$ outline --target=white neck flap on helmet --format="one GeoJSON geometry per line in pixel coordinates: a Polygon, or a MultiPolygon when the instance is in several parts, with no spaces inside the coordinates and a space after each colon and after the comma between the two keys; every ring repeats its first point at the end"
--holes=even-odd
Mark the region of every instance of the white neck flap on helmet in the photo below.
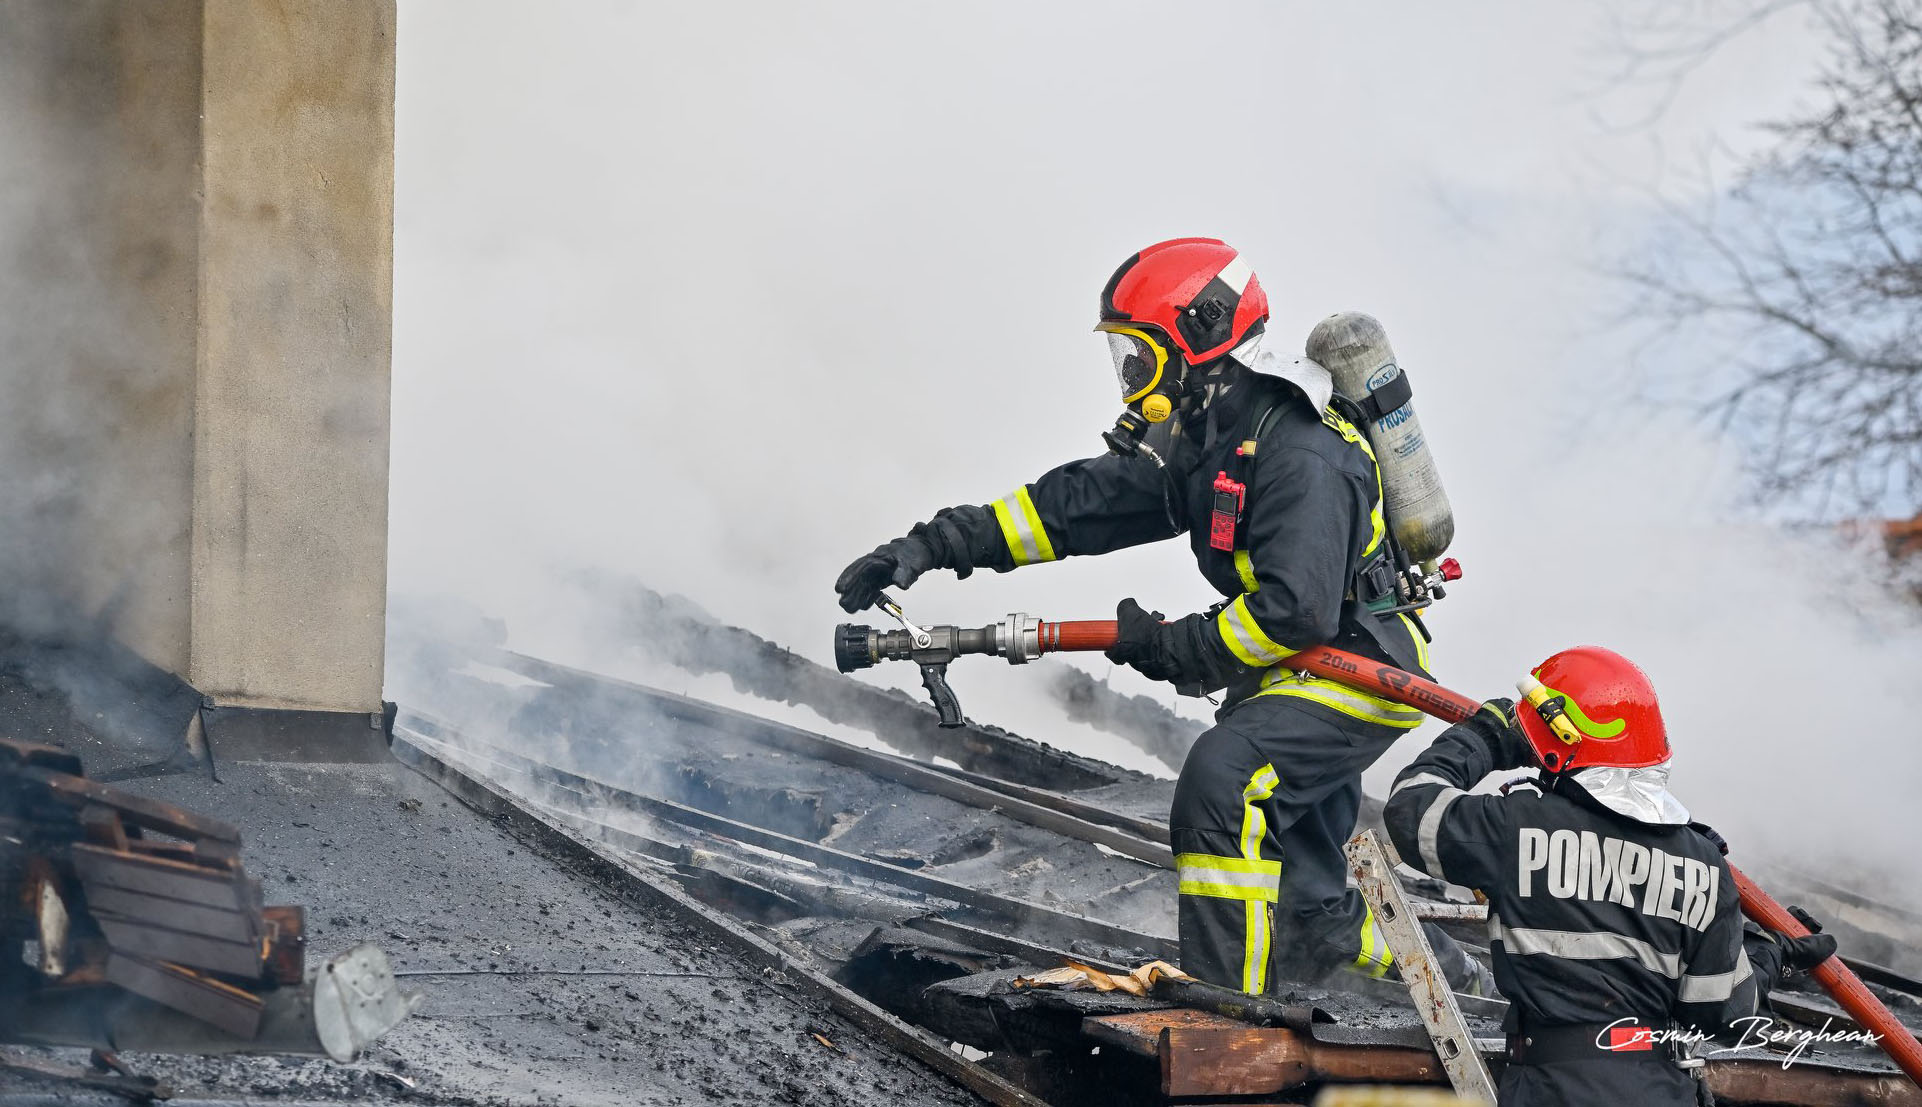
{"type": "Polygon", "coordinates": [[[1690,822],[1689,811],[1667,788],[1672,761],[1639,768],[1604,767],[1577,768],[1568,777],[1592,797],[1617,814],[1652,825],[1680,825],[1690,822]]]}

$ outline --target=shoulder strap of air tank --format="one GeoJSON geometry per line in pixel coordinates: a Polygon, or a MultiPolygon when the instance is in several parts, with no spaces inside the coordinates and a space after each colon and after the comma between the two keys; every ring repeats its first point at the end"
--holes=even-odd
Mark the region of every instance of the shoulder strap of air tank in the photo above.
{"type": "MultiPolygon", "coordinates": [[[[1365,443],[1365,427],[1368,422],[1361,408],[1354,401],[1337,391],[1331,393],[1328,408],[1338,419],[1350,425],[1348,429],[1353,431],[1365,443]]],[[[1324,422],[1330,422],[1331,428],[1340,432],[1344,429],[1329,421],[1324,412],[1324,422]]],[[[1372,448],[1366,447],[1372,459],[1372,448]]]]}
{"type": "Polygon", "coordinates": [[[1253,408],[1248,440],[1258,444],[1285,401],[1285,397],[1277,394],[1277,390],[1271,388],[1258,391],[1253,408]]]}
{"type": "MultiPolygon", "coordinates": [[[[1381,543],[1374,553],[1358,561],[1353,587],[1354,595],[1372,610],[1379,612],[1395,605],[1397,601],[1394,583],[1396,570],[1407,566],[1407,559],[1396,538],[1393,526],[1389,525],[1384,530],[1381,543]]],[[[1323,417],[1331,428],[1359,446],[1379,471],[1379,465],[1362,429],[1367,424],[1361,405],[1338,392],[1334,392],[1323,417]]],[[[1386,515],[1388,505],[1384,503],[1379,506],[1386,515]]]]}

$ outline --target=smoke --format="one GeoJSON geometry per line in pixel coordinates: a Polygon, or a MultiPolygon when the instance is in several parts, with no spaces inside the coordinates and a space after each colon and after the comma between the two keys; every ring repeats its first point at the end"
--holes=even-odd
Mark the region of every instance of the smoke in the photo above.
{"type": "MultiPolygon", "coordinates": [[[[1154,239],[1197,233],[1228,238],[1251,260],[1274,304],[1268,342],[1293,352],[1317,320],[1336,310],[1368,310],[1394,337],[1458,515],[1457,555],[1469,573],[1433,618],[1437,675],[1463,692],[1494,697],[1553,649],[1596,641],[1640,661],[1662,692],[1678,751],[1675,790],[1747,855],[1879,874],[1878,894],[1909,895],[1917,868],[1897,846],[1922,769],[1918,724],[1904,711],[1922,646],[1913,615],[1837,541],[1775,530],[1745,514],[1728,449],[1687,411],[1652,411],[1631,401],[1635,334],[1609,316],[1614,290],[1596,271],[1651,226],[1654,201],[1699,202],[1709,189],[1675,164],[1725,165],[1767,138],[1744,128],[1795,103],[1816,46],[1792,24],[1768,25],[1722,49],[1646,127],[1622,129],[1665,90],[1603,88],[1602,4],[1370,11],[1211,3],[1176,19],[1149,5],[974,6],[962,11],[870,3],[755,8],[576,5],[563,9],[419,2],[402,8],[391,575],[395,592],[450,591],[507,620],[512,644],[593,662],[609,645],[571,628],[559,582],[581,567],[641,580],[825,663],[838,610],[827,585],[847,560],[948,504],[989,501],[1059,462],[1094,452],[1116,406],[1092,323],[1096,292],[1122,257],[1154,239]]],[[[1056,618],[1104,617],[1122,595],[1174,614],[1213,602],[1181,543],[998,575],[931,576],[903,598],[917,620],[980,625],[1014,609],[1056,618]]],[[[1016,669],[974,658],[949,674],[971,715],[1044,741],[1144,768],[1153,762],[1121,741],[1063,718],[1045,666],[1071,664],[1200,721],[1211,708],[1085,658],[1016,669]]],[[[1404,740],[1366,779],[1377,792],[1433,729],[1404,740]]],[[[875,670],[871,679],[913,688],[913,671],[875,670]]]]}
{"type": "Polygon", "coordinates": [[[140,74],[168,49],[164,17],[94,4],[24,6],[9,12],[0,45],[0,295],[0,363],[8,389],[0,411],[0,574],[0,621],[36,636],[116,635],[169,668],[185,669],[186,541],[191,518],[193,279],[180,254],[192,251],[192,79],[175,88],[137,87],[140,74]],[[157,104],[184,94],[175,134],[164,110],[127,110],[129,97],[157,104]],[[183,349],[188,372],[183,378],[164,363],[183,349]],[[180,173],[177,194],[155,185],[180,173]]]}

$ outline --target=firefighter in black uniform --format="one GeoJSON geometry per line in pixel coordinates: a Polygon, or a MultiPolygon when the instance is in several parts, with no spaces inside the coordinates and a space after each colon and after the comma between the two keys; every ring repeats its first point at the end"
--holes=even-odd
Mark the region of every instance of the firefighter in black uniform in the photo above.
{"type": "MultiPolygon", "coordinates": [[[[1303,980],[1341,966],[1381,977],[1393,961],[1360,895],[1348,889],[1341,845],[1352,832],[1361,796],[1359,773],[1422,718],[1418,712],[1329,680],[1298,675],[1276,664],[1302,648],[1329,643],[1414,672],[1427,672],[1426,636],[1408,616],[1375,614],[1368,604],[1393,594],[1379,474],[1369,444],[1339,406],[1326,371],[1308,361],[1287,368],[1288,378],[1251,371],[1267,313],[1266,295],[1237,251],[1213,239],[1183,239],[1154,245],[1124,262],[1103,291],[1099,329],[1107,333],[1127,409],[1109,435],[1110,453],[1060,466],[991,505],[949,508],[851,564],[835,584],[845,610],[860,611],[889,586],[905,588],[930,568],[1004,570],[1188,535],[1202,573],[1225,599],[1218,608],[1167,622],[1129,598],[1118,605],[1119,642],[1107,656],[1194,695],[1226,689],[1226,704],[1190,752],[1179,777],[1170,820],[1179,878],[1179,926],[1184,969],[1203,980],[1260,994],[1276,976],[1303,980]]],[[[1479,968],[1436,931],[1457,988],[1479,991],[1479,968]]]]}
{"type": "Polygon", "coordinates": [[[1499,1085],[1501,1107],[1540,1105],[1696,1104],[1698,1086],[1676,1062],[1664,1031],[1685,1027],[1712,1034],[1753,1013],[1782,970],[1810,968],[1835,952],[1834,938],[1820,934],[1791,940],[1745,929],[1720,835],[1696,822],[1667,789],[1670,749],[1652,687],[1639,669],[1612,651],[1583,646],[1554,655],[1533,671],[1530,682],[1544,706],[1491,700],[1473,719],[1450,728],[1398,776],[1385,810],[1386,825],[1403,861],[1435,877],[1477,889],[1487,897],[1495,979],[1509,1001],[1509,1061],[1499,1085]],[[1492,771],[1538,767],[1544,784],[1515,786],[1502,795],[1466,793],[1492,771]]]}

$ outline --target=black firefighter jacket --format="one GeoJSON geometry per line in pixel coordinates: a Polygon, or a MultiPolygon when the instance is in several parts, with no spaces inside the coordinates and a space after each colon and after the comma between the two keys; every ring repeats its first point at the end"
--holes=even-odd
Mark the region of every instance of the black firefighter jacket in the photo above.
{"type": "Polygon", "coordinates": [[[1383,818],[1403,861],[1438,878],[1482,891],[1488,899],[1494,975],[1520,1029],[1609,1023],[1628,1017],[1659,1028],[1671,1022],[1713,1033],[1756,1009],[1757,979],[1775,966],[1752,966],[1745,952],[1737,889],[1716,845],[1688,825],[1650,825],[1613,813],[1568,781],[1546,794],[1531,785],[1500,795],[1466,793],[1491,772],[1528,763],[1527,746],[1519,732],[1486,708],[1471,720],[1450,728],[1396,778],[1383,818]]]}
{"type": "Polygon", "coordinates": [[[1411,619],[1373,614],[1353,596],[1363,558],[1377,553],[1386,539],[1378,468],[1362,434],[1333,411],[1315,411],[1301,389],[1276,377],[1252,373],[1206,410],[1153,428],[1147,442],[1166,462],[1165,470],[1143,454],[1127,458],[1109,454],[1063,464],[991,505],[951,509],[941,514],[965,530],[967,550],[956,567],[963,575],[981,565],[1001,571],[1075,555],[1099,554],[1187,533],[1201,573],[1226,601],[1220,612],[1190,614],[1172,625],[1177,651],[1190,677],[1208,690],[1230,688],[1229,705],[1255,691],[1264,673],[1289,654],[1311,646],[1332,645],[1416,672],[1425,672],[1425,647],[1411,619]],[[1219,551],[1209,544],[1214,482],[1222,471],[1248,485],[1236,551],[1219,551]],[[1272,409],[1251,461],[1237,465],[1236,452],[1262,409],[1272,409]]]}

